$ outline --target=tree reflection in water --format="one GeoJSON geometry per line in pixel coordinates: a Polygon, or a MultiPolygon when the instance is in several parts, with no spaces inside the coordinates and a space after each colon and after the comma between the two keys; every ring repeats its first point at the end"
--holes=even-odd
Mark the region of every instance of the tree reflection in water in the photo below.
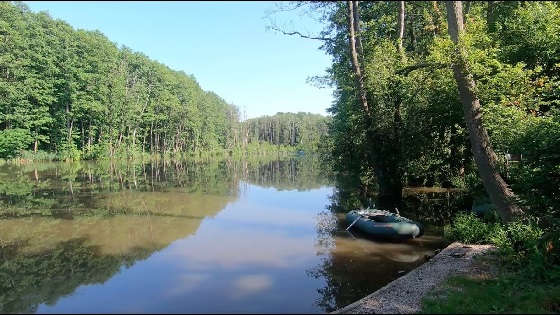
{"type": "MultiPolygon", "coordinates": [[[[455,205],[465,200],[460,194],[430,190],[415,191],[404,198],[411,205],[400,213],[436,226],[420,239],[397,243],[383,243],[361,237],[353,238],[347,231],[343,216],[347,210],[370,205],[375,195],[375,183],[365,185],[349,175],[334,177],[324,170],[317,159],[307,156],[305,158],[281,160],[271,159],[237,160],[233,159],[211,160],[157,160],[140,163],[108,161],[98,162],[11,164],[0,164],[0,312],[35,312],[40,304],[56,305],[62,296],[71,295],[79,286],[87,284],[102,284],[135,263],[165,249],[173,242],[196,234],[205,218],[214,217],[229,205],[241,197],[248,184],[288,191],[302,191],[335,185],[329,204],[316,218],[316,231],[310,226],[316,245],[309,251],[302,245],[301,261],[312,261],[312,267],[307,269],[307,278],[321,280],[317,290],[315,306],[322,311],[331,311],[364,296],[418,265],[442,243],[437,225],[446,220],[455,205]]],[[[286,245],[286,235],[277,234],[273,246],[286,245]]],[[[282,214],[271,208],[259,214],[281,218],[282,214]]],[[[254,235],[246,229],[247,239],[254,235]]],[[[304,223],[299,233],[307,231],[304,223]]],[[[307,284],[307,279],[297,279],[307,284]]],[[[300,217],[308,214],[297,212],[300,217]]]]}
{"type": "Polygon", "coordinates": [[[401,215],[417,220],[426,225],[426,234],[419,239],[397,242],[382,242],[370,239],[356,231],[352,232],[345,231],[347,224],[344,219],[344,214],[351,209],[375,207],[375,183],[363,183],[359,176],[351,173],[341,174],[334,175],[335,190],[330,198],[329,212],[321,213],[317,221],[317,242],[318,254],[323,256],[321,264],[307,271],[307,275],[324,281],[324,286],[318,289],[319,297],[314,303],[326,312],[330,312],[354,302],[380,288],[401,275],[417,267],[433,255],[435,250],[445,245],[441,237],[442,225],[448,222],[457,211],[470,207],[470,197],[459,190],[445,189],[431,187],[405,188],[403,194],[403,207],[400,211],[401,215]]]}
{"type": "Polygon", "coordinates": [[[328,181],[320,174],[317,159],[295,160],[256,159],[252,160],[183,160],[179,161],[157,160],[148,163],[96,162],[12,164],[7,163],[0,166],[0,313],[35,312],[39,304],[54,305],[61,297],[71,294],[81,285],[103,283],[115,275],[123,267],[127,268],[137,262],[166,247],[175,240],[194,234],[205,217],[214,216],[239,196],[245,182],[280,189],[310,189],[327,185],[328,181]]]}
{"type": "Polygon", "coordinates": [[[107,255],[99,254],[99,247],[86,245],[85,239],[73,239],[65,241],[61,241],[53,248],[30,254],[21,252],[21,247],[25,246],[25,242],[4,244],[0,252],[2,263],[0,267],[1,280],[0,285],[0,312],[5,313],[28,313],[35,312],[39,303],[54,304],[60,297],[70,294],[79,286],[87,284],[103,283],[117,273],[122,266],[129,267],[139,260],[147,258],[155,249],[141,248],[133,248],[128,253],[121,255],[107,255]]]}

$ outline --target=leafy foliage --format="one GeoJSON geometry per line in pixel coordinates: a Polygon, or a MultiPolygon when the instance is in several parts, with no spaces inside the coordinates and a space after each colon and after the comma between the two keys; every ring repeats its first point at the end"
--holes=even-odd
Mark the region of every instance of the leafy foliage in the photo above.
{"type": "Polygon", "coordinates": [[[249,143],[257,142],[266,142],[277,145],[284,145],[295,146],[302,150],[311,151],[317,151],[320,141],[320,137],[327,133],[327,124],[329,119],[321,115],[301,112],[299,113],[278,113],[273,116],[266,116],[250,119],[244,122],[244,126],[247,130],[248,140],[249,143]]]}
{"type": "Polygon", "coordinates": [[[0,130],[0,158],[11,158],[15,157],[18,153],[28,147],[32,141],[32,137],[27,130],[19,128],[14,129],[0,130]]]}
{"type": "Polygon", "coordinates": [[[498,225],[491,224],[487,224],[470,212],[469,214],[459,214],[455,219],[452,226],[446,226],[444,230],[445,238],[449,240],[457,240],[469,244],[488,244],[494,236],[496,232],[502,232],[498,225]]]}
{"type": "Polygon", "coordinates": [[[515,221],[507,225],[481,219],[472,214],[459,214],[452,225],[445,228],[446,236],[449,240],[471,243],[492,243],[498,248],[497,256],[489,264],[500,267],[495,276],[480,279],[457,276],[447,280],[445,286],[439,290],[444,293],[444,298],[438,297],[438,292],[433,292],[423,300],[423,313],[486,313],[490,312],[509,313],[557,313],[559,304],[560,256],[559,252],[560,234],[557,229],[546,232],[538,226],[534,220],[515,221]]]}
{"type": "MultiPolygon", "coordinates": [[[[328,136],[323,143],[323,154],[339,173],[356,173],[364,187],[376,181],[379,188],[383,185],[378,167],[386,161],[393,177],[397,176],[403,186],[452,186],[469,189],[476,193],[482,192],[477,169],[473,161],[456,84],[450,66],[454,47],[446,32],[445,7],[442,2],[405,2],[404,59],[399,58],[397,47],[398,2],[365,2],[360,4],[364,53],[365,83],[372,109],[370,127],[365,122],[369,119],[359,105],[348,48],[347,11],[345,3],[329,3],[322,35],[332,38],[322,48],[333,57],[328,79],[335,88],[335,102],[329,110],[333,115],[328,136]],[[381,152],[382,160],[376,160],[372,151],[381,152]]],[[[483,122],[498,157],[501,174],[517,195],[526,212],[541,218],[540,224],[543,228],[553,226],[558,218],[560,182],[560,134],[560,79],[558,53],[560,8],[556,2],[513,2],[471,3],[465,19],[466,31],[462,40],[468,52],[467,66],[474,77],[483,111],[483,122]],[[507,161],[506,154],[521,156],[521,161],[507,161]]],[[[377,189],[362,189],[372,193],[377,189]]]]}
{"type": "MultiPolygon", "coordinates": [[[[132,158],[144,153],[157,154],[197,153],[204,151],[230,150],[246,145],[248,136],[240,121],[238,108],[211,91],[203,90],[193,76],[170,68],[126,47],[119,48],[99,31],[76,30],[63,21],[53,19],[46,13],[33,13],[22,3],[1,2],[0,7],[0,158],[12,158],[19,155],[21,150],[56,152],[57,158],[65,160],[92,159],[109,157],[132,158]]],[[[295,114],[293,120],[297,121],[297,139],[290,143],[282,139],[286,125],[275,130],[275,139],[263,139],[275,144],[303,145],[313,147],[319,133],[325,129],[320,126],[323,117],[295,114]]]]}

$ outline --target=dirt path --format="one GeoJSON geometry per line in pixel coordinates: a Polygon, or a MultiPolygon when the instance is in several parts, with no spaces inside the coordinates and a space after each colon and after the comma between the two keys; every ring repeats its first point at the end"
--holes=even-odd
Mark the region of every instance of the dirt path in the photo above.
{"type": "Polygon", "coordinates": [[[479,255],[487,253],[495,248],[489,245],[465,245],[461,243],[455,242],[444,249],[429,261],[371,294],[349,305],[334,312],[343,314],[348,313],[397,313],[401,314],[410,313],[417,313],[421,311],[421,300],[427,293],[435,288],[451,275],[470,273],[474,271],[470,269],[477,268],[473,264],[473,257],[479,255]]]}

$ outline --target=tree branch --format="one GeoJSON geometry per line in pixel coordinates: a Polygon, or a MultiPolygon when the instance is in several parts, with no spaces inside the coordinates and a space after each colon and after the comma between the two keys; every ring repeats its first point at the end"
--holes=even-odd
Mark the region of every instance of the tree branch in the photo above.
{"type": "Polygon", "coordinates": [[[287,32],[276,27],[272,26],[270,26],[270,29],[280,32],[285,35],[297,35],[303,38],[316,40],[329,41],[333,41],[334,39],[326,37],[317,37],[305,35],[297,31],[289,32],[287,32]]]}

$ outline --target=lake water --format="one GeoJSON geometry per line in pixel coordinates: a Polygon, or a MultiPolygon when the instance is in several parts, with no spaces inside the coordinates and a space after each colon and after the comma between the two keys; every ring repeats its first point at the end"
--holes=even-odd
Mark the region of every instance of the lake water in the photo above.
{"type": "Polygon", "coordinates": [[[422,238],[397,243],[379,242],[357,236],[345,231],[343,215],[330,212],[337,188],[313,158],[239,161],[234,160],[208,161],[157,162],[134,164],[104,162],[9,164],[0,165],[0,313],[26,312],[47,313],[73,312],[88,313],[127,312],[236,313],[322,313],[344,306],[370,293],[424,262],[425,257],[444,245],[438,233],[428,231],[422,238]]]}

